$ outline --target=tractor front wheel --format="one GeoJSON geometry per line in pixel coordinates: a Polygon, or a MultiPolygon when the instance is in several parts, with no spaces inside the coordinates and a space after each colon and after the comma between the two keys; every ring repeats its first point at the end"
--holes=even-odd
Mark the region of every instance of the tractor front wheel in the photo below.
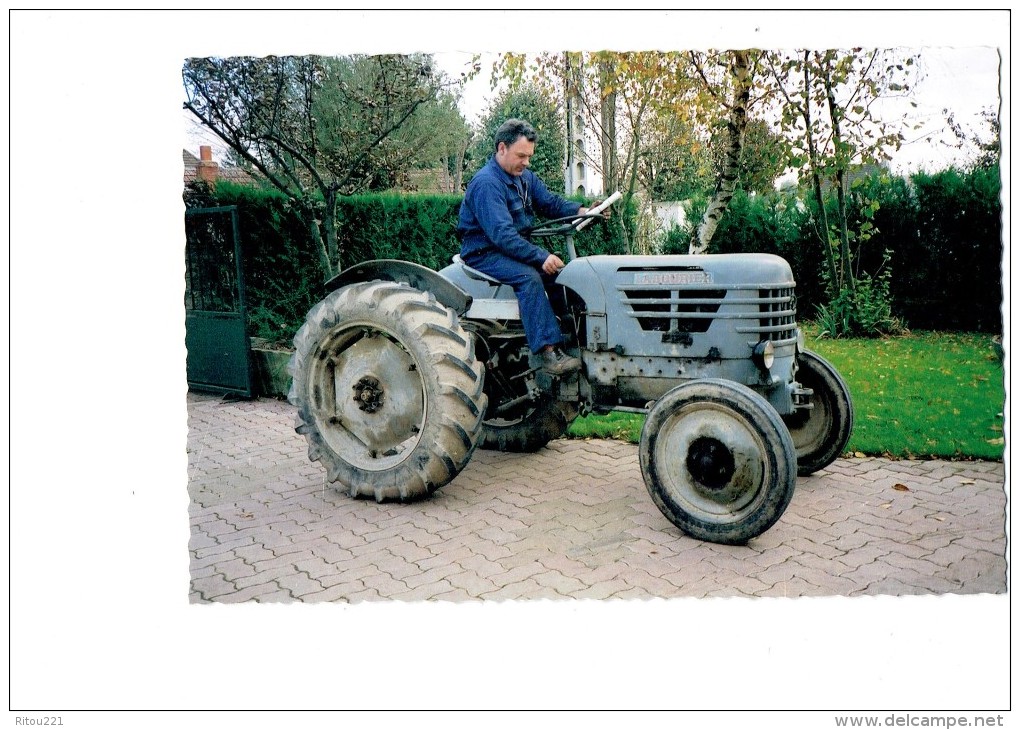
{"type": "Polygon", "coordinates": [[[795,446],[778,413],[764,398],[743,385],[724,380],[707,379],[686,383],[669,391],[652,406],[643,428],[639,452],[642,472],[649,494],[662,513],[675,525],[693,537],[716,543],[741,544],[765,532],[780,518],[792,498],[796,480],[795,446]]]}

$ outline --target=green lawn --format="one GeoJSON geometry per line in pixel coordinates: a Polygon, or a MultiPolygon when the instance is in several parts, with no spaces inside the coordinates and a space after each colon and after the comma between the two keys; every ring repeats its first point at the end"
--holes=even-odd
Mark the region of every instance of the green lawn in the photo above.
{"type": "MultiPolygon", "coordinates": [[[[817,338],[808,325],[806,346],[831,362],[845,378],[853,398],[856,420],[848,451],[870,455],[883,455],[900,458],[920,457],[1002,459],[1004,451],[1003,415],[1005,396],[1001,350],[991,335],[975,334],[918,332],[898,338],[837,340],[817,338]]],[[[615,413],[604,416],[591,416],[574,421],[567,434],[577,438],[606,437],[638,442],[644,416],[615,413]]]]}

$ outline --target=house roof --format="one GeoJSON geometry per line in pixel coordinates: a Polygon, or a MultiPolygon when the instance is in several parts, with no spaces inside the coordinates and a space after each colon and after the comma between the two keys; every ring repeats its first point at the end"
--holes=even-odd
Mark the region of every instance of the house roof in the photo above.
{"type": "MultiPolygon", "coordinates": [[[[219,166],[218,163],[213,162],[217,170],[216,179],[226,180],[240,184],[255,184],[256,178],[243,169],[233,166],[219,166]]],[[[186,149],[182,149],[182,159],[184,166],[183,180],[184,184],[192,183],[198,180],[198,168],[201,163],[200,159],[186,149]]]]}

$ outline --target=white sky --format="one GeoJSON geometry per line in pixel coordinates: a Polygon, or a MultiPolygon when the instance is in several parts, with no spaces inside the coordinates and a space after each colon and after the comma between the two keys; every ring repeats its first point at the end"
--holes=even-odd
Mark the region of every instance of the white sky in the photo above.
{"type": "MultiPolygon", "coordinates": [[[[63,708],[350,707],[641,707],[676,704],[702,707],[980,709],[1003,707],[1009,668],[1008,596],[838,600],[830,599],[543,605],[244,607],[188,606],[186,411],[184,365],[181,63],[188,56],[251,54],[574,49],[813,47],[1000,47],[1006,55],[1004,89],[1009,85],[1009,18],[1005,14],[865,11],[442,12],[438,11],[193,11],[12,11],[10,18],[10,340],[10,416],[11,707],[40,711],[63,708]]],[[[989,70],[985,61],[948,98],[984,104],[989,70]]],[[[147,721],[107,714],[75,718],[74,728],[135,728],[147,721]]],[[[1003,116],[1005,236],[1009,241],[1009,102],[1003,116]]],[[[783,727],[824,727],[832,719],[782,715],[783,727]]],[[[246,728],[279,727],[280,717],[245,716],[246,728]]],[[[217,727],[240,727],[237,717],[215,716],[217,727]]]]}

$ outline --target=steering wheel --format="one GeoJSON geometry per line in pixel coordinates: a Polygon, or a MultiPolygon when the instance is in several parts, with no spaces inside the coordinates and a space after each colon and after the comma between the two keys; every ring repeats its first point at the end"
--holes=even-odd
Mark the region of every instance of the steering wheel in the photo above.
{"type": "Polygon", "coordinates": [[[574,215],[545,221],[541,224],[530,229],[530,238],[543,238],[566,234],[578,231],[582,223],[586,220],[596,219],[604,220],[602,213],[585,213],[587,214],[574,215]]]}
{"type": "MultiPolygon", "coordinates": [[[[531,229],[530,236],[534,238],[543,238],[558,235],[569,235],[582,229],[595,219],[605,220],[601,213],[614,203],[622,198],[622,194],[618,190],[597,206],[589,210],[584,214],[571,216],[549,220],[531,229]]],[[[568,238],[568,248],[573,246],[569,238],[568,238]]]]}

